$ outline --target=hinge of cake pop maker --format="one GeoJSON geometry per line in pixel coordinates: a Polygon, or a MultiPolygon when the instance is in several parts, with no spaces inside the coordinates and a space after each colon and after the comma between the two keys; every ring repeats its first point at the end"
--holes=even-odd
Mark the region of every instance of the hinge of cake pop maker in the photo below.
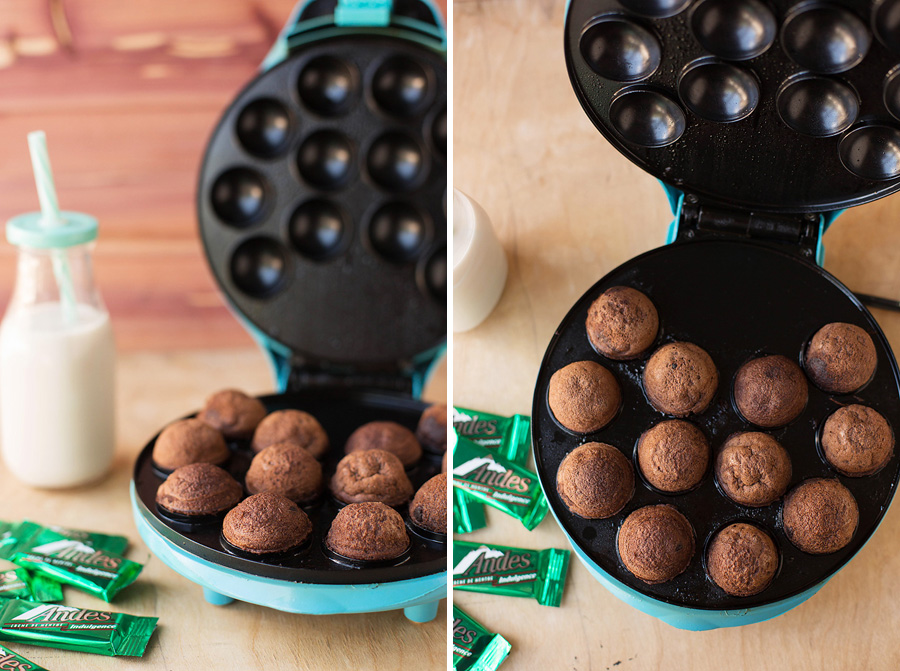
{"type": "Polygon", "coordinates": [[[702,203],[693,195],[687,194],[682,205],[676,242],[715,238],[740,238],[749,239],[797,253],[811,261],[815,260],[820,228],[818,214],[777,214],[725,208],[702,203]]]}

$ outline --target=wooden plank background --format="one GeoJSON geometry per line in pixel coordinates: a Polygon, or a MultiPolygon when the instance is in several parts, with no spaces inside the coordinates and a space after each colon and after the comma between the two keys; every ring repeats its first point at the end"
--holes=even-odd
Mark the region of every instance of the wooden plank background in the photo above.
{"type": "MultiPolygon", "coordinates": [[[[100,219],[100,239],[96,253],[97,279],[113,320],[119,349],[224,347],[250,344],[250,338],[224,307],[202,253],[194,212],[195,185],[204,147],[221,112],[254,73],[292,9],[295,0],[0,0],[0,223],[18,213],[38,209],[25,136],[32,129],[46,130],[62,208],[91,213],[100,219]]],[[[5,307],[13,283],[15,251],[3,240],[0,244],[0,308],[5,307]]]]}

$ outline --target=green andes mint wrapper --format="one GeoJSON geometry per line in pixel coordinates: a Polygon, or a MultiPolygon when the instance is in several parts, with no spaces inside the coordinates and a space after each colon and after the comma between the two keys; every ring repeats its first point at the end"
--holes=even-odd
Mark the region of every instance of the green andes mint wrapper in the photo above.
{"type": "MultiPolygon", "coordinates": [[[[32,591],[27,571],[14,565],[7,565],[10,567],[0,569],[0,597],[5,598],[32,599],[32,591]]],[[[0,669],[4,668],[0,665],[0,669]]]]}
{"type": "Polygon", "coordinates": [[[76,540],[95,548],[117,555],[123,555],[128,546],[128,538],[118,535],[110,535],[101,533],[41,524],[28,520],[17,523],[0,522],[0,558],[10,558],[18,551],[23,549],[31,544],[33,539],[44,530],[48,529],[69,539],[76,540]],[[9,529],[4,532],[4,525],[9,525],[9,529]]]}
{"type": "Polygon", "coordinates": [[[520,520],[527,529],[531,530],[539,524],[548,512],[548,505],[535,474],[495,453],[464,438],[458,438],[454,450],[453,486],[463,490],[470,496],[520,520]]]}
{"type": "MultiPolygon", "coordinates": [[[[78,540],[94,548],[116,555],[124,555],[129,543],[128,538],[120,535],[111,535],[102,533],[66,528],[51,525],[46,527],[70,539],[78,540]]],[[[41,526],[35,523],[26,521],[22,523],[23,526],[27,524],[37,526],[41,526]]]]}
{"type": "Polygon", "coordinates": [[[55,604],[50,604],[14,599],[0,602],[0,639],[60,649],[113,656],[142,656],[159,619],[154,617],[144,617],[85,609],[55,604]]]}
{"type": "Polygon", "coordinates": [[[453,541],[453,588],[502,595],[535,598],[541,605],[560,606],[569,562],[570,551],[557,549],[532,550],[503,546],[453,541]]]}
{"type": "MultiPolygon", "coordinates": [[[[481,446],[493,449],[519,465],[526,467],[530,443],[530,418],[519,414],[508,417],[460,407],[453,407],[453,424],[456,435],[464,437],[481,446]]],[[[467,533],[486,526],[486,522],[483,505],[460,491],[455,490],[454,501],[454,527],[457,534],[467,533]]]]}
{"type": "Polygon", "coordinates": [[[13,529],[19,525],[18,523],[0,520],[0,558],[7,559],[12,555],[12,550],[15,546],[16,540],[12,534],[13,529]]]}
{"type": "Polygon", "coordinates": [[[457,435],[487,448],[497,450],[506,458],[522,466],[526,465],[530,444],[530,417],[518,414],[508,417],[460,407],[453,406],[453,426],[457,435]]]}
{"type": "Polygon", "coordinates": [[[453,510],[454,532],[458,534],[468,533],[485,527],[487,523],[483,504],[467,496],[464,490],[453,487],[453,510]]]}
{"type": "Polygon", "coordinates": [[[27,540],[21,539],[12,560],[17,564],[36,574],[44,576],[94,595],[108,602],[123,588],[132,583],[142,570],[143,566],[118,555],[101,550],[47,528],[41,528],[27,540]]]}
{"type": "Polygon", "coordinates": [[[507,656],[511,648],[510,644],[501,635],[490,632],[480,624],[454,605],[453,610],[454,617],[453,624],[453,668],[457,671],[493,671],[497,669],[507,656]]]}
{"type": "MultiPolygon", "coordinates": [[[[122,555],[128,547],[129,540],[123,536],[52,526],[45,526],[27,520],[20,523],[0,522],[0,557],[11,558],[18,550],[25,549],[34,537],[45,529],[49,529],[71,539],[80,541],[94,548],[117,555],[122,555]]],[[[63,599],[62,584],[44,574],[30,574],[29,582],[33,600],[45,602],[57,602],[63,599]]]]}
{"type": "Polygon", "coordinates": [[[19,671],[49,671],[44,667],[42,667],[37,664],[18,655],[4,646],[0,645],[0,670],[19,671]]]}
{"type": "Polygon", "coordinates": [[[63,593],[62,586],[59,582],[41,574],[33,574],[29,573],[28,581],[32,595],[31,599],[36,601],[47,602],[57,602],[63,600],[63,593]]]}

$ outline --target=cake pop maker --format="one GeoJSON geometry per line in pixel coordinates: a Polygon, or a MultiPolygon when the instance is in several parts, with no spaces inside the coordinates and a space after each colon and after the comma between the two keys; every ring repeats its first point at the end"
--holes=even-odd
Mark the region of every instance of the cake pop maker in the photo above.
{"type": "Polygon", "coordinates": [[[895,429],[900,421],[900,374],[887,340],[861,300],[821,267],[823,234],[842,208],[874,200],[900,189],[900,99],[896,98],[900,2],[764,2],[760,0],[570,0],[565,27],[565,55],[572,84],[585,111],[604,136],[627,157],[662,181],[675,214],[667,244],[616,267],[583,295],[564,318],[548,346],[536,383],[533,410],[533,447],[537,470],[551,509],[580,559],[601,584],[623,601],[674,626],[694,630],[743,625],[776,617],[810,598],[865,545],[888,510],[900,477],[900,457],[896,452],[884,468],[870,477],[852,478],[838,474],[819,453],[818,437],[826,417],[845,404],[860,403],[877,409],[895,429]],[[763,508],[740,507],[719,491],[711,468],[697,488],[681,495],[661,494],[636,475],[635,495],[620,513],[606,520],[586,520],[570,513],[556,492],[556,473],[563,457],[582,442],[609,442],[632,460],[638,436],[666,416],[652,408],[644,394],[642,376],[646,358],[661,345],[675,341],[694,342],[710,354],[719,372],[718,392],[707,410],[689,418],[705,432],[714,453],[733,432],[762,430],[772,435],[789,451],[794,469],[789,489],[810,477],[835,477],[852,492],[859,506],[859,524],[850,544],[830,555],[801,553],[787,538],[781,524],[781,501],[763,508]],[[802,365],[805,347],[816,330],[832,321],[855,323],[871,335],[877,352],[877,369],[872,381],[853,395],[828,394],[809,382],[809,402],[800,416],[783,428],[765,431],[744,421],[733,405],[731,385],[739,366],[758,355],[782,354],[802,365]],[[695,530],[696,550],[687,571],[667,582],[650,586],[634,577],[617,557],[616,534],[626,516],[638,508],[652,503],[670,503],[685,515],[695,530]],[[584,327],[589,305],[607,289],[621,284],[647,293],[660,314],[658,340],[643,359],[623,362],[604,358],[591,347],[584,327]],[[753,597],[730,597],[707,577],[704,565],[707,544],[716,531],[737,520],[756,524],[772,535],[780,556],[779,570],[770,586],[753,597]],[[579,359],[599,361],[613,373],[622,389],[622,410],[606,428],[583,436],[557,424],[546,401],[551,374],[579,359]]]}
{"type": "MultiPolygon", "coordinates": [[[[414,430],[425,404],[417,400],[432,364],[444,349],[446,326],[446,49],[443,25],[434,7],[418,0],[375,1],[315,0],[299,4],[259,72],[225,111],[208,144],[200,175],[197,202],[200,230],[207,258],[231,308],[256,338],[272,362],[279,394],[261,398],[269,411],[293,407],[312,413],[327,431],[332,447],[322,467],[329,479],[351,431],[370,420],[393,420],[414,430]]],[[[202,587],[207,600],[218,605],[236,599],[292,612],[324,614],[403,609],[410,620],[431,621],[446,593],[446,540],[419,531],[409,522],[411,551],[396,565],[347,566],[330,557],[321,543],[339,506],[327,497],[307,510],[314,527],[312,543],[295,555],[273,559],[248,558],[229,551],[220,541],[220,523],[209,526],[185,525],[158,512],[154,494],[164,476],[152,465],[153,438],[136,461],[131,490],[135,519],[143,540],[164,563],[202,587]]],[[[440,470],[440,456],[426,454],[408,474],[416,488],[440,470]]],[[[252,455],[247,444],[234,443],[229,469],[241,481],[252,455]]]]}

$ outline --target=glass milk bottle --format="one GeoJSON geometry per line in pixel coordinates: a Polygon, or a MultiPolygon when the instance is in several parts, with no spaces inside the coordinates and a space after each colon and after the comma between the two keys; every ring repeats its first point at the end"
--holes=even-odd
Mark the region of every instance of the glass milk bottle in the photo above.
{"type": "Polygon", "coordinates": [[[114,452],[114,397],[115,351],[109,316],[93,281],[92,252],[97,233],[97,219],[80,213],[63,212],[59,226],[50,229],[42,225],[40,212],[13,217],[7,224],[7,240],[18,247],[18,267],[13,296],[0,326],[0,444],[5,462],[16,477],[33,486],[53,488],[77,486],[97,480],[109,470],[114,452]]]}

